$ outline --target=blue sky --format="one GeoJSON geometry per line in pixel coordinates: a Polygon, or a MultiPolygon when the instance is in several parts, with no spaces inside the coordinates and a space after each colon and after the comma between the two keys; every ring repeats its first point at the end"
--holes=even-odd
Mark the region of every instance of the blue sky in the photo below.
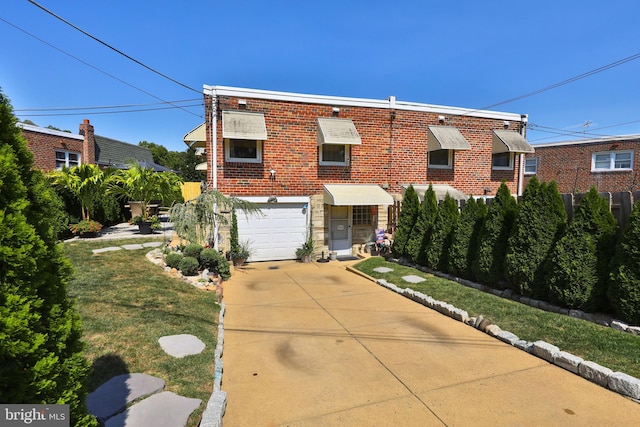
{"type": "MultiPolygon", "coordinates": [[[[11,100],[17,116],[43,126],[50,125],[77,133],[79,122],[88,117],[98,134],[136,144],[143,140],[157,143],[175,151],[186,149],[181,136],[204,121],[202,86],[207,84],[324,95],[384,99],[394,95],[398,100],[479,109],[520,96],[640,53],[638,21],[640,4],[637,0],[583,1],[544,0],[531,2],[462,0],[456,1],[317,1],[132,0],[34,0],[42,6],[144,64],[196,90],[187,89],[149,71],[86,36],[25,0],[8,0],[0,9],[0,88],[11,100]],[[34,108],[79,108],[83,110],[25,111],[34,108]],[[131,112],[166,107],[166,100],[184,108],[131,112]],[[139,107],[96,109],[88,107],[114,107],[128,105],[139,107]]],[[[528,139],[532,144],[610,135],[640,134],[640,58],[555,89],[490,109],[529,115],[528,139]]]]}

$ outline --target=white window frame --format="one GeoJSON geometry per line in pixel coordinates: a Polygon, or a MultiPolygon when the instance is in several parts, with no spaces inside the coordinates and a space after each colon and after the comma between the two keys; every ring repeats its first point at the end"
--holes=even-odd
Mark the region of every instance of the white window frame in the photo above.
{"type": "Polygon", "coordinates": [[[634,156],[634,150],[619,150],[621,151],[616,151],[596,152],[592,153],[591,166],[591,172],[600,172],[623,171],[629,171],[633,170],[634,156]],[[630,158],[629,161],[629,167],[616,167],[616,160],[619,154],[628,154],[630,158]],[[596,156],[603,156],[608,154],[609,160],[609,166],[606,168],[596,168],[596,156]]]}
{"type": "Polygon", "coordinates": [[[535,175],[537,174],[538,162],[538,158],[525,158],[524,163],[524,175],[535,175]],[[533,164],[533,171],[527,171],[528,162],[533,164]]]}
{"type": "Polygon", "coordinates": [[[452,169],[453,167],[453,154],[454,150],[435,150],[428,152],[428,168],[435,169],[452,169]],[[432,164],[431,161],[431,154],[437,151],[447,151],[448,153],[447,165],[436,164],[432,164]]]}
{"type": "Polygon", "coordinates": [[[262,163],[262,148],[263,142],[260,140],[246,140],[240,139],[224,138],[225,148],[225,159],[227,162],[244,163],[262,163]],[[253,141],[256,145],[256,158],[240,158],[231,156],[231,145],[232,141],[253,141]]]}
{"type": "Polygon", "coordinates": [[[350,144],[322,144],[318,146],[319,148],[319,164],[323,166],[350,166],[350,144]],[[323,152],[325,146],[339,146],[344,148],[345,157],[343,161],[325,161],[323,157],[324,157],[323,152]]]}
{"type": "Polygon", "coordinates": [[[492,153],[492,170],[513,170],[514,168],[514,154],[513,152],[504,152],[502,153],[492,153]],[[495,166],[494,163],[494,156],[503,154],[507,154],[508,153],[509,157],[509,165],[507,166],[495,166]]]}
{"type": "Polygon", "coordinates": [[[56,149],[55,152],[55,165],[56,163],[55,169],[60,171],[64,167],[71,168],[69,167],[79,166],[82,162],[82,158],[81,153],[75,151],[56,149]],[[65,164],[61,167],[58,166],[58,162],[62,161],[62,158],[58,158],[59,153],[64,155],[64,160],[65,164]],[[70,161],[70,154],[77,155],[77,162],[73,162],[74,164],[70,161]]]}

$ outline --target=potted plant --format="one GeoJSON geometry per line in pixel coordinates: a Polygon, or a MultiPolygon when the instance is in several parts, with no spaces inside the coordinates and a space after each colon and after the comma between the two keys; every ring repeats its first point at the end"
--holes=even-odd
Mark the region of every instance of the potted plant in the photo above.
{"type": "Polygon", "coordinates": [[[151,211],[152,200],[158,200],[162,203],[173,200],[182,200],[180,185],[182,179],[173,172],[156,172],[152,169],[143,167],[136,163],[131,163],[127,169],[121,170],[111,176],[109,180],[109,191],[119,198],[129,200],[131,206],[139,204],[140,210],[132,218],[132,223],[137,223],[142,234],[149,234],[154,227],[159,229],[160,225],[159,219],[151,211]],[[135,219],[138,215],[141,219],[135,219]]]}
{"type": "Polygon", "coordinates": [[[306,263],[311,262],[311,257],[314,251],[314,244],[313,237],[310,231],[306,240],[301,246],[296,249],[296,257],[302,261],[306,263]]]}
{"type": "Polygon", "coordinates": [[[140,234],[152,234],[154,230],[157,230],[161,228],[161,224],[160,220],[156,215],[150,216],[145,219],[141,215],[133,217],[128,222],[133,225],[138,225],[140,234]]]}
{"type": "Polygon", "coordinates": [[[98,222],[93,220],[86,219],[82,220],[76,224],[68,225],[71,232],[80,237],[83,238],[97,237],[102,228],[102,224],[98,222]]]}
{"type": "Polygon", "coordinates": [[[234,266],[242,266],[245,262],[251,255],[250,243],[247,240],[236,245],[230,252],[230,253],[234,266]]]}

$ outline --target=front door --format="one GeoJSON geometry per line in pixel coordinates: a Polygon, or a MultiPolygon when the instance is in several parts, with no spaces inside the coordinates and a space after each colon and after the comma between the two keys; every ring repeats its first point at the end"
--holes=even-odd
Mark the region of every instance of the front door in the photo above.
{"type": "Polygon", "coordinates": [[[351,208],[348,206],[331,206],[330,229],[330,250],[337,252],[337,255],[352,255],[351,240],[352,240],[351,231],[351,219],[350,212],[351,208]]]}

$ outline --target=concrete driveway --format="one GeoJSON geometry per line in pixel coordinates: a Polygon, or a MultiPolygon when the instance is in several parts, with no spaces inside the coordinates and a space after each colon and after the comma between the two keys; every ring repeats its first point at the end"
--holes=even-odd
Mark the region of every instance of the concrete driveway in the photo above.
{"type": "Polygon", "coordinates": [[[226,302],[223,389],[229,394],[223,423],[226,427],[245,426],[612,426],[637,425],[640,415],[639,404],[401,296],[345,269],[348,262],[333,261],[325,264],[288,262],[253,263],[236,272],[225,285],[224,298],[226,302]]]}

